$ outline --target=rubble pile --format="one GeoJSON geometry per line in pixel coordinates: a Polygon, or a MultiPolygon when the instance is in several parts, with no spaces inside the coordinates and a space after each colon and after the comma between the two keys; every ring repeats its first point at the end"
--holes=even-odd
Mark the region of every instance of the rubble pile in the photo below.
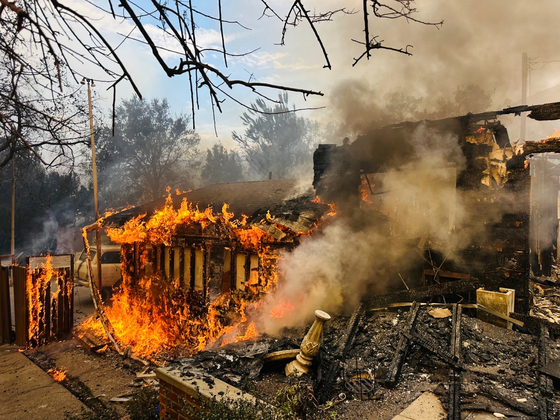
{"type": "MultiPolygon", "coordinates": [[[[314,399],[343,417],[362,418],[391,419],[426,391],[436,394],[447,411],[462,413],[490,412],[516,418],[544,418],[540,414],[546,411],[549,418],[560,418],[560,392],[556,381],[560,371],[554,361],[560,359],[560,342],[544,325],[536,332],[514,326],[514,330],[493,325],[476,318],[474,310],[465,309],[453,318],[451,305],[414,305],[410,308],[387,310],[364,311],[359,315],[354,335],[348,341],[348,327],[353,317],[337,317],[325,325],[323,342],[319,355],[315,358],[312,371],[306,380],[313,384],[314,399]],[[452,349],[455,325],[460,329],[457,353],[452,349]],[[335,381],[329,382],[329,370],[336,368],[335,381]],[[349,345],[345,352],[340,352],[342,341],[349,345]],[[452,400],[453,392],[457,392],[459,399],[452,400]]],[[[296,349],[304,334],[302,330],[289,330],[282,339],[263,337],[257,341],[236,343],[173,362],[186,376],[196,372],[204,372],[271,402],[278,391],[293,385],[295,379],[286,377],[283,373],[285,362],[267,363],[265,356],[274,351],[296,349]]],[[[308,418],[320,418],[325,413],[310,406],[307,411],[308,418]]]]}

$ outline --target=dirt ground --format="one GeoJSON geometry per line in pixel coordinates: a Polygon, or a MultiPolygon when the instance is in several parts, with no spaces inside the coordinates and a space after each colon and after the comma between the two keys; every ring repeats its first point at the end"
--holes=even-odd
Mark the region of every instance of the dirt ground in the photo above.
{"type": "Polygon", "coordinates": [[[145,380],[137,378],[136,374],[145,371],[145,366],[138,362],[130,359],[126,359],[116,353],[109,350],[99,354],[86,350],[75,338],[64,341],[56,342],[26,352],[25,355],[45,371],[54,368],[65,373],[66,377],[61,383],[87,405],[93,408],[115,408],[120,414],[125,415],[125,407],[123,402],[111,402],[112,398],[127,398],[139,387],[149,385],[145,380]]]}
{"type": "MultiPolygon", "coordinates": [[[[59,382],[69,390],[88,406],[96,410],[101,410],[113,408],[120,414],[124,416],[125,412],[125,402],[111,402],[112,398],[126,398],[140,387],[150,386],[157,387],[157,381],[149,378],[137,378],[137,373],[143,372],[150,373],[152,369],[135,360],[121,356],[108,348],[97,352],[90,351],[78,339],[72,338],[67,340],[55,342],[25,352],[26,356],[45,371],[56,368],[57,371],[64,372],[66,378],[59,382]]],[[[80,323],[95,312],[89,288],[77,286],[75,290],[74,303],[74,321],[76,325],[80,323]]]]}
{"type": "MultiPolygon", "coordinates": [[[[285,331],[282,338],[261,337],[256,341],[238,343],[198,354],[194,358],[175,361],[188,369],[195,365],[202,368],[207,372],[268,402],[274,403],[282,400],[282,395],[295,386],[308,391],[307,418],[315,419],[336,418],[389,420],[401,412],[426,390],[438,394],[445,408],[448,398],[450,365],[433,352],[414,342],[408,349],[399,379],[394,387],[385,387],[382,380],[391,367],[401,334],[407,322],[408,308],[366,312],[360,323],[354,340],[335,383],[330,386],[328,402],[318,405],[311,394],[334,357],[334,352],[346,328],[349,317],[335,316],[325,326],[322,349],[309,378],[296,381],[285,376],[282,365],[269,365],[263,362],[263,354],[278,350],[298,348],[306,329],[285,331]],[[349,387],[349,379],[358,372],[371,374],[375,388],[372,392],[359,393],[349,387]]],[[[478,320],[473,312],[462,316],[461,353],[462,364],[461,383],[462,407],[479,412],[497,412],[513,418],[533,418],[542,397],[538,333],[525,329],[510,330],[478,320]],[[506,401],[522,401],[517,408],[506,401]]],[[[138,373],[149,372],[150,368],[135,360],[121,356],[109,349],[96,353],[87,349],[75,338],[26,351],[26,355],[45,371],[56,367],[67,375],[61,383],[77,396],[81,401],[94,408],[115,408],[121,415],[125,413],[124,403],[110,401],[114,398],[126,398],[141,386],[158,387],[154,379],[136,377],[138,373]]],[[[440,351],[448,351],[451,335],[451,318],[435,318],[429,314],[429,308],[423,306],[418,313],[417,331],[439,345],[440,351]]],[[[545,341],[549,360],[560,360],[560,338],[552,333],[545,341]]],[[[93,311],[86,294],[82,293],[76,303],[77,319],[83,319],[93,311]]],[[[560,393],[557,380],[548,398],[555,419],[560,417],[560,393]]]]}

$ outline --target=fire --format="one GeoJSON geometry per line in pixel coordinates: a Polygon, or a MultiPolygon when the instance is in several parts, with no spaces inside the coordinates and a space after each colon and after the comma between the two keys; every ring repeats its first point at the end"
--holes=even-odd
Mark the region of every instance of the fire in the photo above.
{"type": "Polygon", "coordinates": [[[327,214],[332,217],[336,216],[337,212],[336,205],[333,203],[329,203],[325,201],[318,196],[316,196],[312,201],[312,202],[320,204],[325,204],[329,206],[330,210],[327,214]]]}
{"type": "Polygon", "coordinates": [[[235,232],[241,244],[247,248],[252,249],[258,249],[261,244],[274,241],[271,235],[255,226],[252,226],[248,229],[236,229],[235,232]]]}
{"type": "MultiPolygon", "coordinates": [[[[262,294],[275,290],[277,284],[279,255],[270,249],[270,244],[274,243],[274,238],[256,225],[247,225],[245,217],[236,221],[225,204],[221,214],[214,214],[210,207],[202,211],[183,199],[179,209],[174,208],[172,198],[168,195],[165,206],[150,216],[143,214],[129,220],[121,227],[106,229],[111,241],[122,244],[122,284],[120,290],[114,292],[111,304],[103,309],[111,325],[116,340],[122,349],[130,348],[134,354],[157,363],[169,357],[185,357],[205,349],[221,339],[223,343],[251,339],[258,336],[256,325],[251,321],[243,333],[239,332],[247,322],[246,309],[257,307],[257,301],[262,294]],[[174,247],[174,237],[178,230],[192,228],[198,232],[198,226],[203,233],[228,237],[247,251],[257,253],[259,260],[258,284],[246,284],[243,292],[238,291],[222,293],[209,303],[202,290],[192,289],[181,284],[180,278],[168,279],[163,269],[157,270],[152,266],[154,246],[174,247]],[[132,277],[130,270],[133,246],[138,248],[138,269],[144,274],[137,279],[132,277]]],[[[104,336],[101,320],[90,319],[80,327],[98,336],[104,336]]],[[[274,224],[273,218],[269,215],[261,223],[274,224]]]]}
{"type": "Polygon", "coordinates": [[[254,321],[252,321],[247,328],[246,333],[242,336],[240,336],[235,339],[235,342],[250,340],[255,338],[258,337],[258,333],[254,321]]]}
{"type": "Polygon", "coordinates": [[[246,329],[244,335],[239,335],[239,326],[234,327],[226,332],[220,346],[223,347],[233,342],[237,342],[251,340],[257,338],[259,335],[254,322],[253,320],[246,329]]]}
{"type": "Polygon", "coordinates": [[[279,319],[283,318],[286,314],[286,313],[291,311],[295,309],[294,305],[290,302],[288,301],[284,301],[282,302],[281,302],[273,308],[270,312],[270,317],[277,319],[279,319]]]}
{"type": "Polygon", "coordinates": [[[64,381],[67,377],[67,371],[56,367],[48,370],[47,372],[56,382],[60,382],[64,381]]]}
{"type": "Polygon", "coordinates": [[[482,126],[475,131],[475,132],[479,134],[482,133],[486,131],[486,128],[483,126],[482,126]]]}
{"type": "Polygon", "coordinates": [[[560,133],[556,127],[554,130],[554,133],[551,135],[550,135],[546,137],[550,139],[552,138],[556,138],[560,137],[560,133]]]}
{"type": "Polygon", "coordinates": [[[36,338],[39,330],[39,322],[43,315],[43,305],[41,299],[41,295],[46,287],[50,282],[53,276],[52,260],[52,256],[47,255],[45,264],[41,263],[40,268],[33,271],[40,270],[41,272],[38,278],[34,279],[33,272],[32,270],[28,270],[26,280],[26,284],[29,316],[28,337],[28,341],[30,342],[36,338]]]}
{"type": "MultiPolygon", "coordinates": [[[[280,254],[276,251],[279,240],[266,231],[266,226],[276,226],[292,242],[294,237],[310,233],[295,232],[276,222],[270,213],[256,224],[248,224],[246,215],[236,220],[226,204],[217,215],[210,206],[202,211],[184,198],[177,210],[174,205],[169,192],[164,207],[151,215],[142,214],[129,220],[121,227],[106,227],[107,234],[113,242],[121,244],[121,261],[122,285],[114,291],[110,305],[104,306],[102,318],[85,321],[79,328],[103,338],[105,334],[101,319],[110,324],[108,330],[123,351],[129,350],[135,355],[159,364],[170,358],[187,357],[218,343],[222,345],[258,337],[257,327],[246,315],[260,310],[259,302],[263,294],[276,290],[278,282],[280,254]],[[217,242],[229,256],[229,289],[211,289],[210,281],[215,281],[215,272],[206,272],[207,262],[197,265],[202,251],[204,261],[222,250],[211,247],[217,242]],[[198,238],[193,242],[180,242],[186,238],[198,238]],[[195,273],[198,266],[203,272],[202,276],[195,273]]],[[[295,308],[291,303],[285,302],[270,314],[279,317],[295,308]]],[[[330,216],[335,214],[334,205],[330,205],[330,216]]],[[[226,274],[225,257],[222,275],[226,274]]]]}

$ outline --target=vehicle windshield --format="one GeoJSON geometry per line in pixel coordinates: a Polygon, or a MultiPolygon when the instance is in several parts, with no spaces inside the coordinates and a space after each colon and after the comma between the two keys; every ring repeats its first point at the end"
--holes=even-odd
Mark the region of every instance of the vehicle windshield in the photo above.
{"type": "Polygon", "coordinates": [[[101,264],[119,264],[120,262],[120,252],[118,251],[110,251],[102,254],[101,259],[101,264]]]}

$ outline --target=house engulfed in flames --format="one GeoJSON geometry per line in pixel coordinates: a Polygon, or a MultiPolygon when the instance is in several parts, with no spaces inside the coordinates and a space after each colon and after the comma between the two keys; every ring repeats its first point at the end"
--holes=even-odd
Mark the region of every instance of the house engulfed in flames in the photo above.
{"type": "Polygon", "coordinates": [[[405,286],[393,271],[394,282],[405,292],[370,299],[370,304],[378,306],[393,302],[418,300],[427,301],[444,296],[443,301],[474,301],[474,290],[480,287],[496,291],[502,288],[515,289],[515,312],[523,316],[530,312],[532,304],[530,282],[532,276],[549,276],[553,273],[558,243],[558,224],[559,161],[555,153],[560,152],[560,136],[558,132],[540,141],[529,141],[517,145],[511,143],[506,129],[498,119],[500,115],[529,113],[529,118],[539,121],[560,119],[560,102],[542,105],[514,107],[495,112],[475,114],[435,121],[407,122],[384,127],[357,138],[354,142],[340,146],[325,144],[319,146],[314,155],[314,186],[317,194],[329,202],[334,202],[340,215],[356,217],[357,209],[371,219],[375,215],[383,217],[390,236],[397,236],[412,243],[408,249],[415,248],[417,261],[411,263],[405,286]],[[423,224],[411,222],[432,217],[440,217],[423,224]],[[407,190],[406,195],[395,190],[407,190]]]}
{"type": "MultiPolygon", "coordinates": [[[[554,155],[538,160],[530,156],[560,151],[560,137],[552,136],[542,141],[512,145],[505,127],[498,121],[498,115],[531,112],[529,117],[538,120],[560,120],[560,102],[432,121],[399,124],[376,130],[342,146],[320,145],[314,154],[314,191],[288,201],[296,181],[282,180],[214,185],[111,215],[100,221],[113,241],[122,245],[122,285],[100,316],[121,347],[153,360],[190,355],[209,346],[247,339],[258,334],[248,314],[258,310],[261,296],[277,288],[280,251],[295,249],[303,236],[310,235],[322,217],[333,212],[331,206],[336,206],[336,219],[349,219],[357,229],[383,237],[384,253],[363,256],[365,262],[381,257],[396,242],[403,244],[391,264],[378,263],[367,287],[369,306],[405,301],[473,301],[477,287],[495,290],[503,287],[515,290],[515,312],[522,317],[531,311],[530,276],[551,274],[556,256],[558,228],[557,206],[559,183],[554,155]],[[223,209],[216,215],[208,205],[223,209]],[[315,194],[325,201],[314,200],[315,194]]],[[[268,316],[279,318],[291,303],[281,302],[268,316]]],[[[84,327],[101,331],[102,325],[92,321],[84,327]]],[[[352,229],[345,234],[351,239],[352,229]]]]}
{"type": "MultiPolygon", "coordinates": [[[[122,349],[130,348],[133,354],[152,359],[185,356],[201,350],[212,344],[223,344],[257,336],[256,326],[247,320],[247,312],[256,308],[262,295],[275,289],[277,283],[279,251],[294,249],[302,235],[308,235],[322,215],[329,210],[329,206],[315,202],[311,191],[290,200],[297,183],[293,180],[269,180],[257,182],[247,182],[213,185],[193,191],[175,195],[105,217],[100,222],[112,241],[121,245],[122,285],[115,289],[111,304],[102,310],[103,327],[99,320],[86,322],[82,327],[103,334],[102,327],[113,336],[122,349]],[[220,208],[221,212],[213,212],[213,208],[220,208]]],[[[274,310],[269,316],[279,316],[274,310]]]]}

